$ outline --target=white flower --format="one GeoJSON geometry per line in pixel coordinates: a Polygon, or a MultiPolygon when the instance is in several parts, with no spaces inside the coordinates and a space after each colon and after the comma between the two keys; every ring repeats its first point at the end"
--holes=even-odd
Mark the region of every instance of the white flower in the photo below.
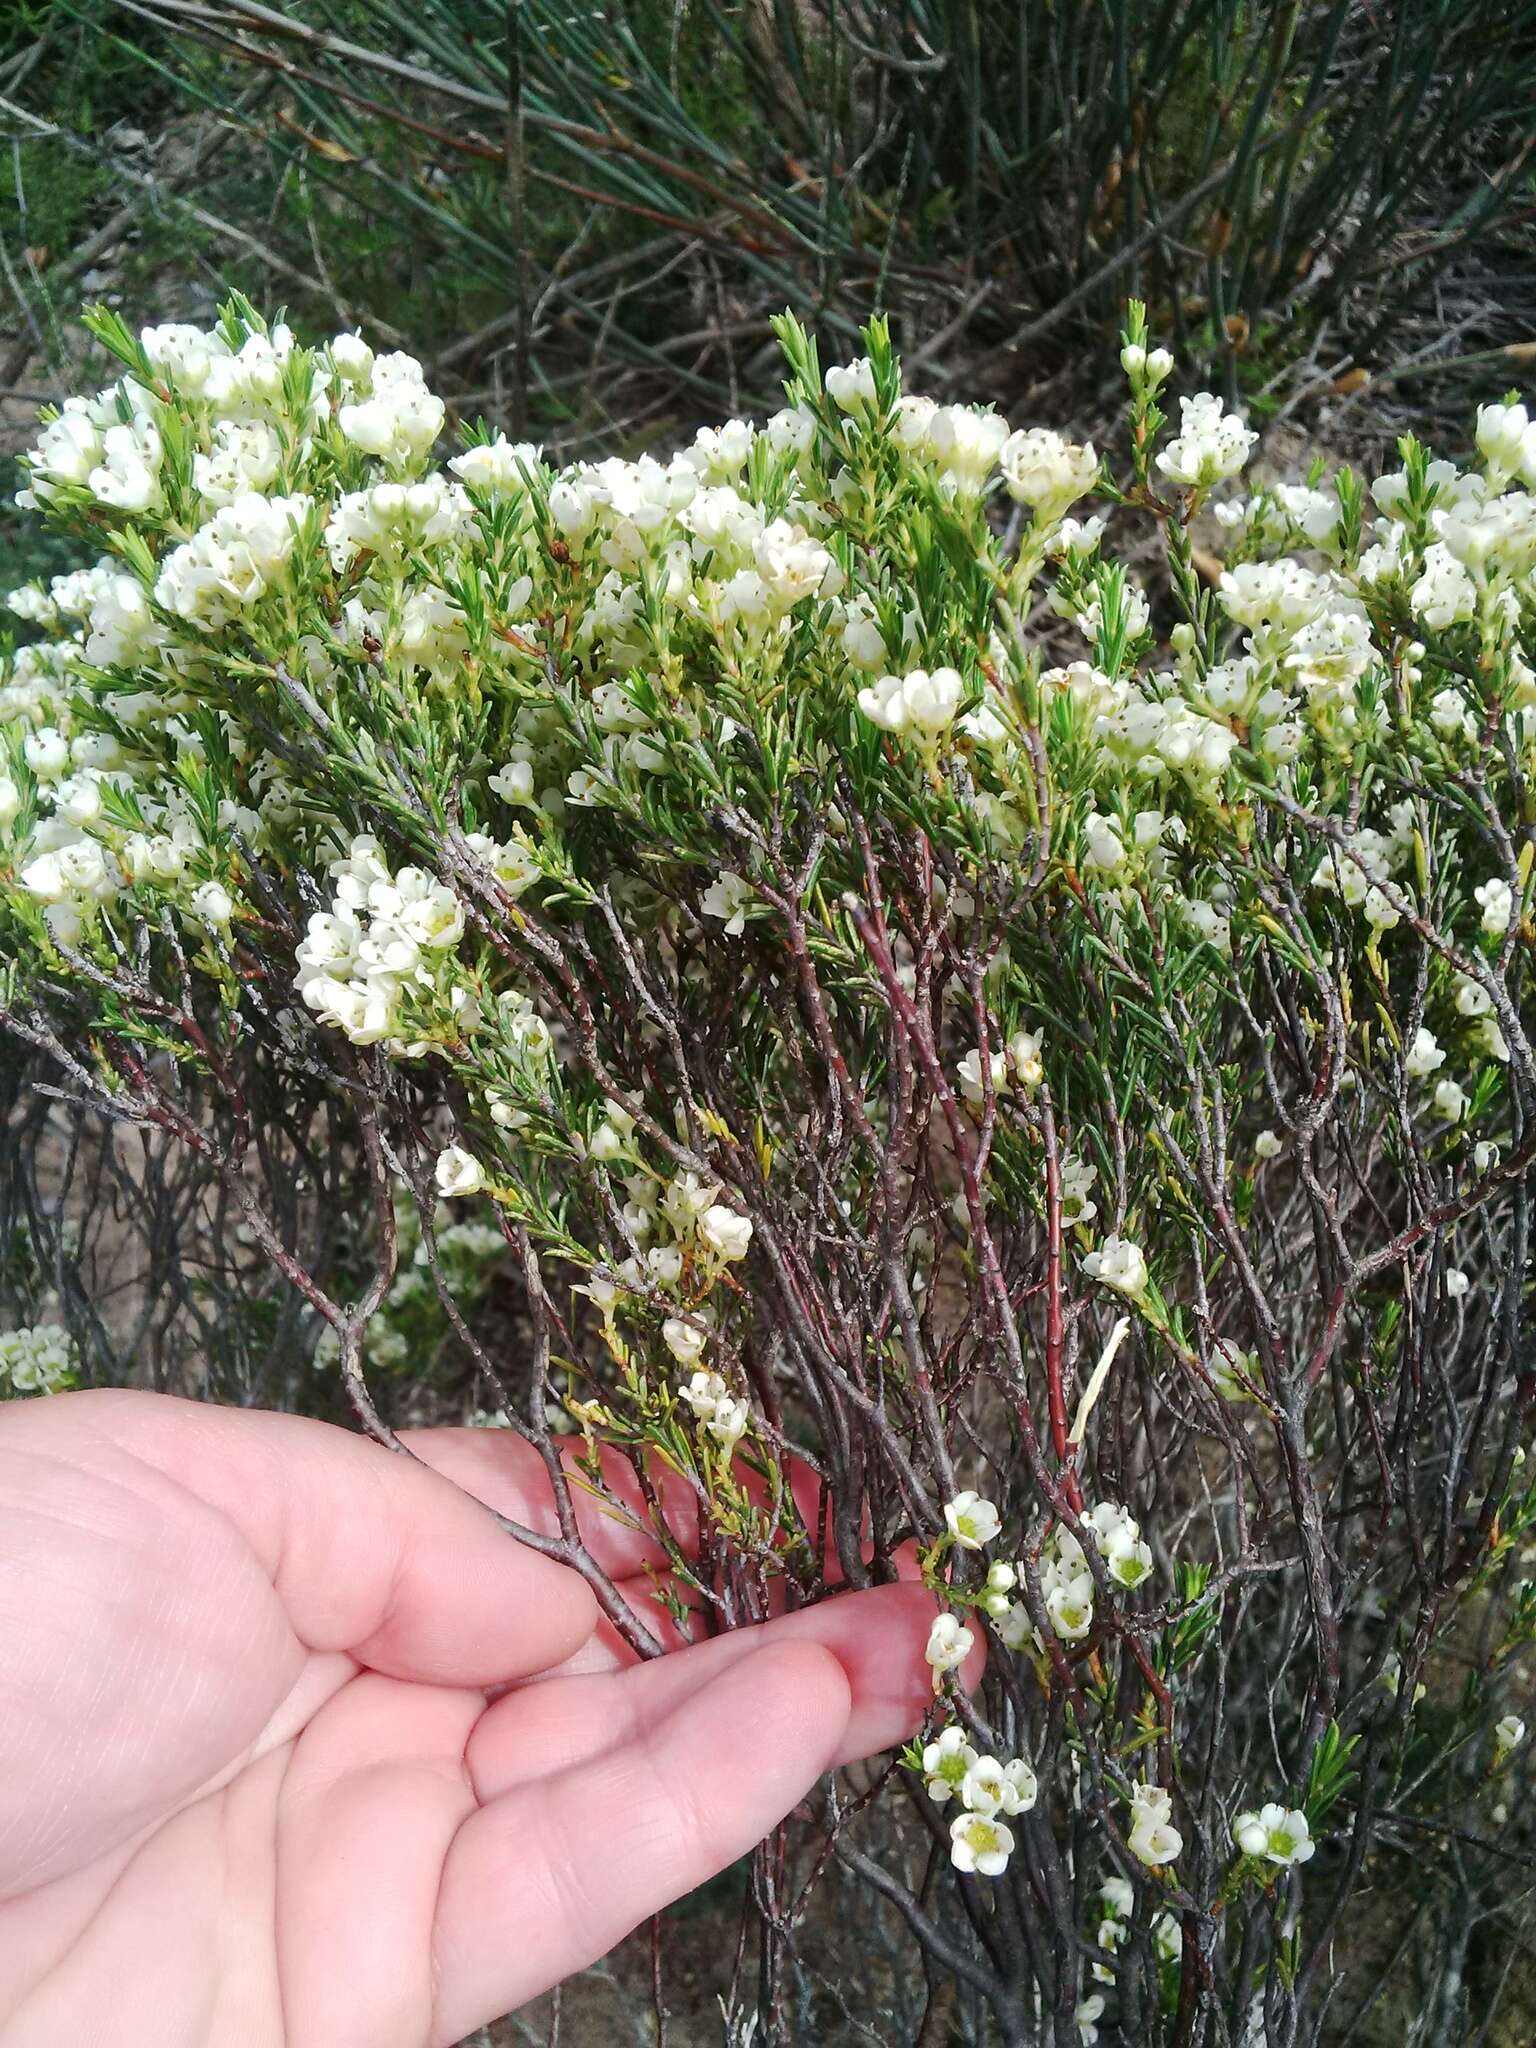
{"type": "Polygon", "coordinates": [[[1117,873],[1125,866],[1126,850],[1121,837],[1120,821],[1112,815],[1090,812],[1084,822],[1085,851],[1083,863],[1085,867],[1106,873],[1117,873]]]}
{"type": "Polygon", "coordinates": [[[723,1378],[715,1372],[697,1371],[682,1389],[682,1397],[692,1409],[698,1422],[729,1451],[746,1431],[750,1420],[750,1407],[746,1400],[733,1395],[723,1378]]]}
{"type": "Polygon", "coordinates": [[[1509,885],[1499,878],[1494,878],[1485,883],[1474,887],[1473,897],[1482,910],[1481,927],[1485,934],[1495,937],[1500,936],[1507,931],[1514,913],[1514,897],[1509,885]]]}
{"type": "Polygon", "coordinates": [[[82,902],[111,891],[106,858],[101,846],[93,840],[82,839],[71,842],[39,856],[22,869],[19,878],[24,888],[45,903],[82,902]]]}
{"type": "Polygon", "coordinates": [[[944,1514],[950,1537],[958,1548],[969,1551],[978,1550],[995,1539],[1001,1526],[1001,1518],[995,1506],[973,1490],[964,1490],[944,1505],[944,1514]]]}
{"type": "Polygon", "coordinates": [[[1154,1951],[1159,1961],[1165,1963],[1175,1963],[1180,1960],[1183,1950],[1183,1934],[1181,1925],[1171,1913],[1165,1911],[1154,1918],[1150,1930],[1154,1951]]]}
{"type": "Polygon", "coordinates": [[[1053,1632],[1064,1641],[1083,1640],[1091,1630],[1094,1612],[1091,1579],[1082,1577],[1062,1581],[1050,1587],[1045,1594],[1045,1607],[1053,1632]]]}
{"type": "Polygon", "coordinates": [[[828,368],[824,381],[827,394],[844,413],[856,413],[873,410],[877,397],[873,366],[869,358],[864,357],[846,365],[828,368]]]}
{"type": "Polygon", "coordinates": [[[1255,1157],[1261,1161],[1268,1161],[1278,1156],[1282,1148],[1281,1140],[1273,1130],[1266,1128],[1259,1133],[1254,1142],[1255,1157]]]}
{"type": "Polygon", "coordinates": [[[1434,1091],[1433,1104],[1438,1113],[1449,1122],[1458,1122],[1464,1116],[1468,1101],[1465,1091],[1454,1079],[1446,1078],[1439,1082],[1434,1091]]]}
{"type": "Polygon", "coordinates": [[[1043,1066],[1040,1055],[1043,1034],[1020,1030],[1010,1036],[1006,1048],[1008,1062],[1016,1078],[1025,1086],[1037,1087],[1043,1078],[1043,1066]]]}
{"type": "Polygon", "coordinates": [[[1447,1297],[1451,1299],[1459,1299],[1467,1294],[1471,1286],[1470,1278],[1461,1268],[1447,1267],[1444,1273],[1444,1286],[1447,1297]]]}
{"type": "Polygon", "coordinates": [[[1119,1917],[1129,1916],[1134,1910],[1135,1890],[1130,1880],[1118,1875],[1112,1875],[1100,1886],[1099,1897],[1111,1915],[1119,1917]]]}
{"type": "Polygon", "coordinates": [[[217,512],[192,537],[165,556],[153,590],[157,603],[203,632],[211,632],[261,601],[280,579],[292,555],[299,530],[313,508],[307,496],[269,497],[247,490],[217,512]]]}
{"type": "Polygon", "coordinates": [[[1374,883],[1367,890],[1362,907],[1362,912],[1368,924],[1378,933],[1389,930],[1397,926],[1401,920],[1401,913],[1382,888],[1374,883]]]}
{"type": "Polygon", "coordinates": [[[480,1162],[460,1146],[450,1146],[439,1154],[435,1167],[435,1178],[439,1193],[445,1197],[474,1194],[484,1188],[487,1180],[480,1162]]]}
{"type": "Polygon", "coordinates": [[[925,1651],[925,1658],[936,1674],[958,1669],[965,1661],[974,1646],[974,1637],[971,1631],[963,1626],[952,1613],[941,1613],[934,1619],[925,1651]]]}
{"type": "Polygon", "coordinates": [[[1112,1235],[1105,1239],[1101,1247],[1083,1258],[1083,1269],[1087,1276],[1128,1296],[1135,1296],[1143,1291],[1148,1281],[1148,1271],[1142,1251],[1134,1242],[1112,1235]]]}
{"type": "Polygon", "coordinates": [[[703,1212],[698,1224],[699,1237],[720,1259],[730,1262],[742,1260],[747,1256],[753,1232],[752,1220],[717,1202],[703,1212]]]}
{"type": "Polygon", "coordinates": [[[898,732],[904,730],[909,721],[903,690],[903,679],[889,674],[882,677],[874,684],[862,688],[858,691],[856,701],[860,713],[883,731],[898,732]]]}
{"type": "Polygon", "coordinates": [[[337,423],[344,436],[365,452],[400,467],[428,453],[442,428],[447,411],[442,400],[427,389],[420,364],[408,355],[397,353],[377,358],[372,366],[372,392],[369,397],[342,404],[337,411],[337,423]]]}
{"type": "Polygon", "coordinates": [[[68,1388],[77,1362],[73,1342],[64,1326],[51,1322],[0,1333],[0,1386],[8,1381],[13,1392],[20,1394],[48,1394],[68,1388]]]}
{"type": "Polygon", "coordinates": [[[74,398],[67,400],[58,417],[43,427],[37,445],[26,457],[31,483],[30,491],[22,495],[32,502],[46,502],[57,494],[59,485],[84,487],[102,452],[101,427],[91,416],[87,400],[74,398]]]}
{"type": "Polygon", "coordinates": [[[1305,1815],[1300,1810],[1288,1810],[1277,1803],[1269,1803],[1257,1811],[1238,1814],[1232,1825],[1233,1841],[1244,1855],[1261,1858],[1283,1868],[1307,1862],[1316,1851],[1305,1815]]]}
{"type": "Polygon", "coordinates": [[[994,1618],[1003,1619],[1011,1612],[1013,1604],[1009,1597],[1018,1580],[1014,1567],[998,1559],[989,1567],[980,1602],[984,1611],[994,1618]]]}
{"type": "Polygon", "coordinates": [[[840,637],[843,650],[851,662],[865,670],[883,666],[887,656],[887,648],[878,617],[868,597],[859,596],[850,601],[844,611],[840,637]]]}
{"type": "MultiPolygon", "coordinates": [[[[1101,1921],[1097,1932],[1096,1941],[1099,1949],[1111,1955],[1115,1954],[1128,1937],[1130,1931],[1124,1922],[1114,1917],[1110,1917],[1101,1921]]],[[[1095,1963],[1092,1967],[1092,1975],[1097,1982],[1114,1983],[1115,1971],[1109,1964],[1095,1963]]]]}
{"type": "MultiPolygon", "coordinates": [[[[959,1060],[957,1070],[963,1099],[975,1105],[985,1101],[985,1087],[980,1049],[972,1049],[959,1060]]],[[[991,1053],[987,1062],[993,1094],[1006,1093],[1008,1083],[1008,1061],[1005,1052],[998,1051],[991,1053]]]]}
{"type": "Polygon", "coordinates": [[[681,1393],[699,1421],[706,1422],[713,1420],[719,1408],[731,1399],[729,1387],[718,1373],[702,1371],[695,1372],[681,1393]]]}
{"type": "Polygon", "coordinates": [[[645,1269],[654,1283],[663,1288],[675,1286],[681,1277],[683,1265],[682,1251],[675,1245],[659,1245],[652,1248],[645,1253],[645,1269]]]}
{"type": "Polygon", "coordinates": [[[953,721],[964,693],[963,679],[954,668],[942,667],[929,672],[919,669],[909,673],[902,683],[902,694],[906,707],[908,721],[922,732],[935,733],[945,730],[953,721]]]}
{"type": "Polygon", "coordinates": [[[706,1348],[707,1333],[699,1323],[682,1317],[669,1317],[664,1321],[662,1329],[663,1339],[672,1356],[680,1365],[695,1366],[706,1348]]]}
{"type": "Polygon", "coordinates": [[[706,1419],[706,1428],[721,1444],[725,1449],[730,1450],[746,1432],[750,1419],[750,1406],[744,1398],[727,1397],[717,1403],[713,1414],[706,1419]]]}
{"type": "Polygon", "coordinates": [[[935,406],[928,418],[924,438],[925,449],[940,470],[945,488],[957,496],[973,498],[981,493],[1009,436],[1007,422],[994,413],[964,405],[935,406]]]}
{"type": "Polygon", "coordinates": [[[951,1855],[954,1866],[963,1873],[992,1877],[1002,1875],[1014,1847],[1014,1834],[1002,1821],[967,1812],[956,1816],[951,1825],[951,1855]]]}
{"type": "Polygon", "coordinates": [[[588,1151],[593,1159],[603,1163],[608,1163],[623,1156],[630,1135],[611,1119],[606,1119],[598,1124],[589,1142],[588,1151]]]}
{"type": "Polygon", "coordinates": [[[40,781],[51,780],[62,775],[68,766],[70,757],[69,743],[65,735],[54,727],[46,726],[26,735],[23,744],[23,757],[27,765],[40,781]]]}
{"type": "Polygon", "coordinates": [[[1134,1788],[1132,1795],[1131,1826],[1128,1836],[1128,1844],[1133,1854],[1143,1863],[1155,1867],[1168,1863],[1179,1855],[1183,1847],[1182,1835],[1171,1823],[1171,1795],[1159,1787],[1145,1782],[1134,1788]]]}
{"type": "Polygon", "coordinates": [[[746,907],[753,901],[751,888],[740,875],[723,869],[700,898],[700,908],[705,915],[723,920],[725,932],[730,935],[740,934],[744,929],[746,907]]]}
{"type": "Polygon", "coordinates": [[[973,1757],[961,1782],[960,1795],[966,1807],[989,1818],[1000,1812],[1012,1816],[1032,1810],[1038,1799],[1038,1782],[1032,1767],[1024,1759],[1014,1759],[1005,1764],[993,1757],[973,1757]]]}
{"type": "Polygon", "coordinates": [[[1501,1759],[1517,1748],[1525,1740],[1526,1724],[1519,1716],[1512,1713],[1504,1716],[1496,1723],[1494,1731],[1497,1751],[1501,1759]]]}
{"type": "Polygon", "coordinates": [[[1457,975],[1455,989],[1455,1007],[1461,1016],[1472,1018],[1487,1014],[1491,1008],[1491,998],[1482,984],[1468,976],[1457,975]]]}
{"type": "Polygon", "coordinates": [[[535,444],[509,442],[499,434],[494,441],[470,448],[450,459],[448,466],[468,488],[510,493],[526,489],[525,472],[537,473],[543,453],[535,444]]]}
{"type": "Polygon", "coordinates": [[[1238,415],[1225,413],[1221,400],[1211,393],[1202,393],[1180,400],[1181,432],[1157,455],[1157,465],[1170,480],[1190,488],[1205,488],[1240,471],[1257,436],[1238,415]]]}
{"type": "Polygon", "coordinates": [[[1139,1523],[1120,1505],[1105,1500],[1083,1515],[1084,1524],[1093,1532],[1097,1547],[1105,1560],[1111,1577],[1119,1584],[1129,1589],[1140,1583],[1152,1571],[1151,1549],[1142,1538],[1139,1523]]]}
{"type": "Polygon", "coordinates": [[[132,513],[154,509],[160,502],[159,468],[163,454],[160,433],[149,420],[136,416],[130,423],[120,422],[106,429],[102,437],[101,462],[89,475],[86,486],[104,503],[132,513]]]}
{"type": "Polygon", "coordinates": [[[1496,403],[1478,406],[1476,417],[1476,444],[1491,472],[1501,478],[1513,475],[1527,459],[1527,450],[1532,447],[1530,417],[1525,405],[1496,403]]]}
{"type": "Polygon", "coordinates": [[[716,1202],[721,1191],[717,1183],[703,1178],[692,1170],[682,1170],[673,1177],[661,1198],[660,1206],[680,1234],[686,1234],[716,1202]]]}
{"type": "Polygon", "coordinates": [[[1120,352],[1120,364],[1132,381],[1141,380],[1148,386],[1154,388],[1165,380],[1174,367],[1174,357],[1165,347],[1155,347],[1149,351],[1139,344],[1126,344],[1120,352]]]}
{"type": "Polygon", "coordinates": [[[233,918],[235,909],[234,902],[228,891],[217,881],[206,881],[193,890],[190,900],[190,908],[197,917],[213,926],[227,926],[233,918]]]}
{"type": "Polygon", "coordinates": [[[1097,2022],[1105,2009],[1105,2000],[1102,1994],[1094,1993],[1079,2002],[1074,2011],[1074,2022],[1077,2028],[1081,2048],[1094,2048],[1100,2037],[1097,2022]]]}
{"type": "Polygon", "coordinates": [[[1033,507],[1040,525],[1051,524],[1094,487],[1100,464],[1092,444],[1075,444],[1053,430],[1037,428],[1015,431],[1003,444],[998,459],[1009,494],[1016,500],[1033,507]]]}
{"type": "Polygon", "coordinates": [[[1404,1073],[1414,1078],[1425,1078],[1443,1064],[1446,1055],[1431,1032],[1421,1025],[1403,1058],[1404,1073]]]}
{"type": "Polygon", "coordinates": [[[923,1748],[922,1759],[929,1797],[935,1804],[943,1805],[960,1792],[971,1766],[977,1761],[976,1754],[959,1727],[953,1725],[944,1730],[937,1739],[923,1748]]]}
{"type": "Polygon", "coordinates": [[[811,595],[831,595],[841,581],[841,572],[833,556],[800,527],[780,518],[770,523],[759,536],[754,549],[754,565],[763,582],[778,604],[788,607],[811,595]]]}
{"type": "Polygon", "coordinates": [[[526,805],[532,800],[534,793],[534,770],[531,762],[524,760],[513,760],[508,762],[488,778],[488,788],[510,805],[526,805]]]}
{"type": "Polygon", "coordinates": [[[1472,576],[1444,542],[1436,541],[1425,550],[1422,573],[1412,586],[1409,595],[1414,613],[1427,624],[1437,629],[1469,621],[1476,615],[1477,586],[1472,576]]]}
{"type": "Polygon", "coordinates": [[[1086,1162],[1071,1152],[1062,1159],[1060,1173],[1063,1215],[1064,1221],[1088,1223],[1097,1215],[1097,1205],[1090,1192],[1097,1175],[1097,1167],[1091,1162],[1086,1162]]]}
{"type": "Polygon", "coordinates": [[[193,481],[198,494],[212,510],[233,503],[242,493],[263,491],[276,480],[283,449],[275,432],[266,422],[225,420],[215,425],[213,450],[193,456],[193,481]]]}
{"type": "Polygon", "coordinates": [[[358,385],[368,379],[374,363],[374,352],[357,332],[341,334],[333,338],[330,347],[332,361],[343,380],[358,385]]]}

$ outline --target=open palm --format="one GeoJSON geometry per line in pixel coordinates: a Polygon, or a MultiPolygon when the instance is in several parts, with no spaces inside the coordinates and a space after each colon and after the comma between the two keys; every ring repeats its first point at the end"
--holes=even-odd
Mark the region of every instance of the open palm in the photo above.
{"type": "MultiPolygon", "coordinates": [[[[537,1459],[505,1432],[438,1431],[411,1438],[422,1465],[323,1424],[121,1392],[12,1404],[0,1423],[0,2043],[220,2048],[415,2048],[451,2043],[601,1954],[638,1921],[745,1852],[833,1765],[901,1740],[922,1718],[929,1597],[911,1585],[859,1593],[640,1665],[625,1652],[576,1574],[515,1544],[462,1489],[527,1522],[549,1525],[552,1507],[537,1459]]],[[[651,1592],[644,1539],[597,1517],[588,1541],[638,1605],[651,1592]]]]}

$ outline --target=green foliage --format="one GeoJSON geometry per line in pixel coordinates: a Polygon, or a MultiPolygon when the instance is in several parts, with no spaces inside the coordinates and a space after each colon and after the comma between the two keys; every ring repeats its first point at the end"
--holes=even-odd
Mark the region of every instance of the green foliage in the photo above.
{"type": "Polygon", "coordinates": [[[1357,1734],[1346,1738],[1335,1721],[1329,1725],[1313,1751],[1302,1806],[1314,1834],[1323,1830],[1333,1809],[1346,1794],[1357,1773],[1350,1760],[1361,1738],[1357,1734]]]}

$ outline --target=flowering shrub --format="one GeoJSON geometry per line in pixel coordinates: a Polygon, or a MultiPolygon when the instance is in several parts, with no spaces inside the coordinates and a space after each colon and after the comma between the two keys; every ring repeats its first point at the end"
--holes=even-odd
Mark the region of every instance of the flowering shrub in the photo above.
{"type": "MultiPolygon", "coordinates": [[[[1480,1801],[1525,1731],[1504,1709],[1536,1599],[1504,1584],[1536,1508],[1521,1471],[1535,1388],[1524,1321],[1536,1067],[1527,1026],[1536,735],[1536,429],[1515,403],[1483,409],[1467,470],[1405,442],[1399,471],[1237,495],[1253,434],[1209,394],[1182,398],[1171,439],[1159,400],[1175,367],[1130,309],[1126,459],[909,393],[878,323],[861,361],[828,370],[786,319],[787,405],[761,428],[733,420],[677,455],[549,469],[536,449],[474,434],[439,468],[444,412],[413,362],[345,336],[314,350],[237,302],[213,334],[92,320],[125,375],[44,424],[25,497],[97,559],[9,602],[43,631],[4,670],[0,861],[8,1023],[120,1117],[159,1128],[212,1163],[255,1241],[305,1298],[365,1425],[395,1442],[369,1369],[402,1370],[401,1307],[429,1285],[502,1418],[539,1448],[558,1491],[562,1536],[523,1535],[582,1569],[636,1653],[910,1568],[937,1589],[931,1726],[876,1782],[920,1832],[876,1840],[867,1799],[830,1787],[810,1854],[865,1881],[958,1988],[972,2039],[1289,2042],[1315,2039],[1349,1891],[1412,1825],[1493,1826],[1480,1801]],[[305,1264],[263,1190],[262,1127],[312,1118],[346,1134],[371,1254],[354,1296],[305,1264]],[[681,1588],[632,1614],[583,1548],[568,1509],[576,1482],[631,1519],[665,1467],[696,1497],[706,1537],[695,1559],[652,1517],[681,1588]],[[491,1350],[458,1295],[481,1287],[494,1225],[522,1306],[527,1356],[491,1350]],[[1467,1681],[1447,1686],[1437,1649],[1472,1595],[1490,1615],[1467,1681]],[[1213,496],[1227,562],[1205,575],[1190,530],[1213,496]],[[1144,586],[1119,556],[1152,533],[1164,568],[1144,586]],[[984,1638],[987,1675],[969,1694],[956,1676],[984,1638]],[[579,1433],[562,1470],[550,1413],[579,1433]]],[[[762,1938],[781,1956],[796,1902],[768,1886],[762,1938]]]]}

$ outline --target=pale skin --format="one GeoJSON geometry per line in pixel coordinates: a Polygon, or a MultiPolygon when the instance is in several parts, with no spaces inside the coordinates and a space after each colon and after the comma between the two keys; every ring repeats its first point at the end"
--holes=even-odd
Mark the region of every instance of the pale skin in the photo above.
{"type": "MultiPolygon", "coordinates": [[[[642,1919],[748,1851],[835,1765],[897,1744],[916,1729],[932,1696],[922,1652],[935,1607],[921,1587],[905,1584],[856,1593],[640,1664],[622,1644],[578,1575],[509,1539],[479,1503],[552,1529],[550,1490],[534,1454],[504,1431],[432,1431],[411,1436],[412,1460],[316,1421],[105,1391],[10,1403],[0,1419],[0,2048],[444,2048],[602,1954],[642,1919]]],[[[642,1569],[655,1548],[613,1520],[583,1513],[592,1551],[651,1626],[663,1619],[642,1569]]]]}

